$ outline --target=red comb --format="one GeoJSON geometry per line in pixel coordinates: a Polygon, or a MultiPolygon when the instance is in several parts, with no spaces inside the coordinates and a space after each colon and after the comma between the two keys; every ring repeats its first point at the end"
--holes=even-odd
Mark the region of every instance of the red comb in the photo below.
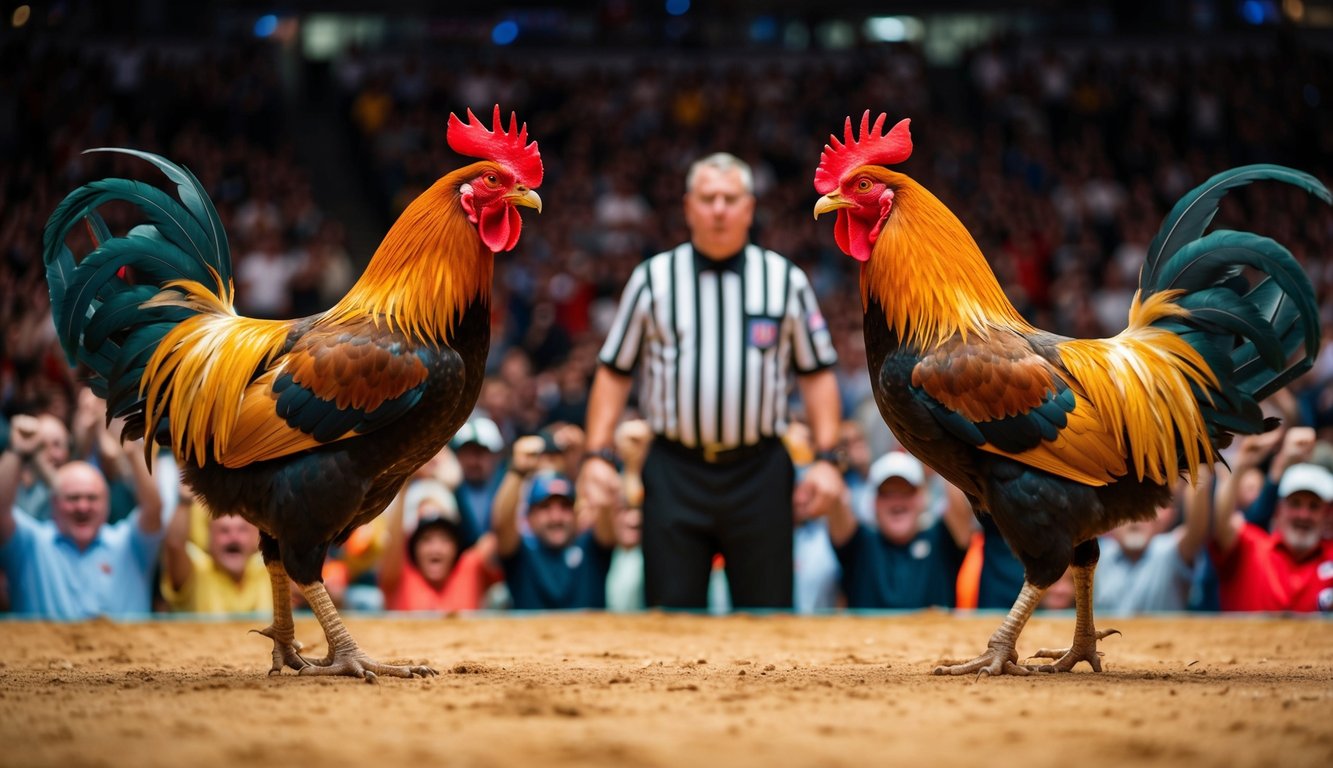
{"type": "Polygon", "coordinates": [[[842,177],[849,170],[867,164],[889,165],[905,161],[911,154],[912,146],[909,128],[910,119],[902,119],[885,135],[882,131],[887,116],[882,112],[871,127],[869,120],[870,111],[866,110],[862,117],[859,137],[854,136],[851,118],[846,118],[844,142],[831,134],[830,143],[825,146],[814,179],[815,190],[821,194],[828,194],[837,188],[842,177]]]}
{"type": "Polygon", "coordinates": [[[499,104],[494,107],[493,130],[488,130],[469,108],[467,112],[468,121],[465,125],[455,114],[450,114],[447,132],[447,140],[450,147],[459,154],[494,161],[505,165],[515,176],[518,182],[530,188],[537,188],[542,180],[543,168],[536,142],[527,143],[526,123],[518,127],[516,115],[512,111],[508,131],[503,128],[499,104]]]}

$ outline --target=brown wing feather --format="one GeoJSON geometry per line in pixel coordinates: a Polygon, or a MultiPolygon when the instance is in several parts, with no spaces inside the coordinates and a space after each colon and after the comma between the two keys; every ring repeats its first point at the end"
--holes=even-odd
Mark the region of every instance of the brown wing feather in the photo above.
{"type": "Polygon", "coordinates": [[[329,328],[316,328],[298,340],[284,362],[284,370],[292,375],[297,385],[307,388],[320,399],[335,402],[339,409],[354,408],[371,410],[423,382],[430,372],[416,355],[403,353],[404,345],[399,334],[392,334],[367,318],[329,328]]]}
{"type": "Polygon", "coordinates": [[[973,334],[964,339],[956,336],[921,359],[913,372],[912,383],[948,408],[975,422],[990,421],[1026,412],[1041,405],[1055,390],[1055,370],[1047,360],[1034,353],[1029,343],[1017,334],[994,334],[988,339],[973,334]]]}

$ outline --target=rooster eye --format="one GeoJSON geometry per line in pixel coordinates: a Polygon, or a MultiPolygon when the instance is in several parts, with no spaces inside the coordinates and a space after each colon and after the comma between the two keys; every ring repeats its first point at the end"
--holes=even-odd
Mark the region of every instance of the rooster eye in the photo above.
{"type": "Polygon", "coordinates": [[[857,190],[860,192],[866,192],[870,190],[872,186],[872,184],[870,180],[864,178],[859,180],[857,184],[857,190]]]}
{"type": "Polygon", "coordinates": [[[486,177],[486,182],[494,187],[498,182],[497,176],[494,174],[488,174],[486,177]]]}

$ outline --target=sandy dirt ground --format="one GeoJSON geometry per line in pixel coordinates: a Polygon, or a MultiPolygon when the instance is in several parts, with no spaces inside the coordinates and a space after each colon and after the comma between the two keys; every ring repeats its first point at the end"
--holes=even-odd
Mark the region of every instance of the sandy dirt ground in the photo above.
{"type": "MultiPolygon", "coordinates": [[[[376,686],[352,679],[267,675],[270,643],[248,631],[254,622],[0,623],[0,766],[192,766],[302,765],[601,766],[1033,766],[1095,765],[1322,766],[1333,764],[1333,621],[1283,619],[1146,618],[1109,622],[1125,634],[1103,641],[1105,672],[988,679],[932,677],[929,672],[939,661],[969,658],[981,649],[1000,617],[929,614],[792,618],[791,616],[569,615],[401,618],[351,617],[348,625],[368,653],[384,661],[429,663],[442,673],[433,679],[384,679],[376,686]]],[[[1020,652],[1069,644],[1072,616],[1036,617],[1020,641],[1020,652]]],[[[298,636],[316,656],[324,652],[317,624],[298,617],[298,636]]]]}

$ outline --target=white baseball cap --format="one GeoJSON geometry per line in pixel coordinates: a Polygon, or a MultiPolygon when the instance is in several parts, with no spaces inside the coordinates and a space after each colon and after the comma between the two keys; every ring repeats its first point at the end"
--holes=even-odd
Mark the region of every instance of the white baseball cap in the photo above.
{"type": "Polygon", "coordinates": [[[1316,464],[1303,463],[1291,466],[1284,471],[1278,486],[1278,496],[1283,499],[1294,493],[1304,491],[1312,492],[1325,502],[1333,502],[1333,473],[1324,467],[1316,464]]]}
{"type": "Polygon", "coordinates": [[[493,453],[498,453],[504,449],[504,440],[497,426],[491,419],[484,417],[475,417],[462,426],[450,441],[451,448],[456,450],[466,445],[474,443],[493,453]]]}
{"type": "Polygon", "coordinates": [[[924,468],[920,461],[908,453],[897,451],[893,451],[882,456],[871,465],[868,474],[868,483],[871,489],[877,489],[887,480],[894,477],[901,477],[915,487],[920,487],[924,481],[924,468]]]}

